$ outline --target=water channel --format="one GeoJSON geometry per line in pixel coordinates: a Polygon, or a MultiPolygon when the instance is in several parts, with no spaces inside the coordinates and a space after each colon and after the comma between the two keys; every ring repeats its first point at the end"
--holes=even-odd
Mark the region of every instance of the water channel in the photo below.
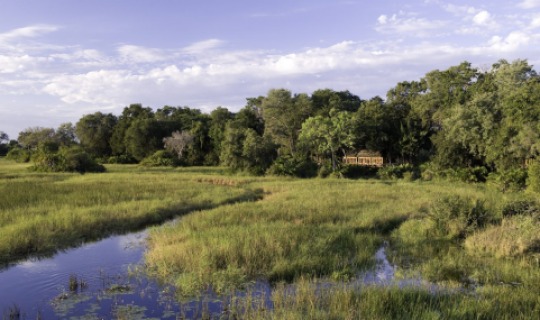
{"type": "MultiPolygon", "coordinates": [[[[137,272],[133,272],[142,261],[145,250],[147,231],[118,235],[61,252],[49,258],[39,259],[32,259],[12,265],[0,271],[0,319],[106,319],[117,318],[122,315],[130,319],[145,318],[165,319],[188,318],[199,318],[203,313],[216,315],[222,312],[224,298],[217,297],[210,292],[201,297],[179,303],[175,296],[173,288],[160,285],[137,272]]],[[[373,271],[364,273],[356,279],[358,284],[390,284],[394,279],[395,267],[391,265],[386,256],[384,245],[376,252],[377,266],[373,271]]],[[[264,282],[256,282],[249,290],[250,294],[262,297],[271,297],[271,286],[264,282]]],[[[271,302],[267,299],[266,303],[271,307],[271,302]]]]}

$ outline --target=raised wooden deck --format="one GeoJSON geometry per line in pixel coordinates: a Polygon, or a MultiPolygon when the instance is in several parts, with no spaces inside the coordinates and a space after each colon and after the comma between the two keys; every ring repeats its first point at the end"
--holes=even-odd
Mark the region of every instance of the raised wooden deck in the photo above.
{"type": "Polygon", "coordinates": [[[344,164],[352,165],[365,166],[370,166],[381,167],[384,165],[384,161],[383,157],[362,157],[348,156],[343,159],[344,164]]]}

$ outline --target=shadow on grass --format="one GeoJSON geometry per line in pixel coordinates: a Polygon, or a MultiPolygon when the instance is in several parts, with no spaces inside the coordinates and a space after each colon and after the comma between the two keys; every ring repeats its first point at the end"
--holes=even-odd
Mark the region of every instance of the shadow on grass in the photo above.
{"type": "Polygon", "coordinates": [[[51,257],[59,251],[65,250],[77,247],[89,242],[98,241],[114,235],[121,235],[133,232],[137,232],[149,227],[158,225],[184,215],[194,212],[214,209],[219,207],[236,203],[258,201],[264,198],[265,192],[261,189],[244,189],[244,192],[238,196],[227,199],[218,203],[213,203],[209,200],[194,204],[189,204],[182,202],[169,207],[159,208],[143,216],[127,219],[111,219],[105,222],[99,221],[92,225],[86,226],[84,230],[71,232],[70,234],[59,234],[50,241],[51,245],[45,245],[42,243],[34,243],[39,240],[29,242],[27,247],[12,251],[8,256],[0,256],[0,271],[9,267],[14,264],[31,258],[36,259],[42,259],[51,257]]]}

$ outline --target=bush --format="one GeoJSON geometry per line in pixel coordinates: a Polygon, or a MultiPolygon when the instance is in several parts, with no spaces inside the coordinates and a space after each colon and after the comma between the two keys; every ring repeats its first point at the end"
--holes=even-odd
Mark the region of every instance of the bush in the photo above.
{"type": "Polygon", "coordinates": [[[285,155],[277,158],[267,172],[270,174],[282,176],[291,176],[307,178],[308,177],[313,177],[317,175],[317,165],[312,161],[308,158],[300,157],[294,157],[289,155],[285,155]]]}
{"type": "Polygon", "coordinates": [[[171,153],[165,150],[159,150],[153,154],[143,159],[140,163],[140,165],[151,167],[164,166],[178,166],[181,164],[179,159],[171,153]]]}
{"type": "Polygon", "coordinates": [[[485,226],[488,222],[492,220],[492,216],[485,207],[484,202],[480,200],[471,201],[471,199],[458,196],[448,196],[435,201],[431,206],[427,218],[433,221],[436,235],[450,239],[461,238],[474,231],[485,226]]]}
{"type": "Polygon", "coordinates": [[[517,169],[512,169],[489,174],[487,182],[498,187],[496,188],[503,192],[510,191],[518,191],[522,190],[526,187],[527,177],[528,175],[527,170],[519,168],[517,169]]]}
{"type": "Polygon", "coordinates": [[[106,171],[104,166],[100,164],[80,147],[78,146],[74,146],[70,147],[64,147],[60,148],[59,155],[63,162],[62,166],[60,171],[75,172],[83,173],[90,172],[104,172],[106,171]]]}
{"type": "Polygon", "coordinates": [[[420,176],[418,170],[413,165],[409,164],[403,164],[401,165],[391,166],[387,166],[383,167],[378,170],[377,175],[382,179],[400,179],[407,178],[407,180],[416,180],[420,176]]]}
{"type": "Polygon", "coordinates": [[[540,192],[540,161],[534,161],[529,165],[528,170],[528,190],[535,192],[540,192]]]}
{"type": "Polygon", "coordinates": [[[534,215],[540,213],[540,207],[537,201],[533,200],[526,200],[523,199],[519,200],[515,200],[509,201],[504,204],[502,208],[502,214],[503,218],[520,215],[534,215]]]}
{"type": "Polygon", "coordinates": [[[12,160],[13,160],[19,163],[25,163],[30,161],[30,156],[31,156],[30,152],[24,149],[20,148],[13,148],[7,153],[6,158],[12,160]]]}
{"type": "Polygon", "coordinates": [[[421,178],[424,180],[431,180],[435,178],[440,178],[447,179],[453,181],[459,181],[463,182],[470,183],[486,182],[489,172],[488,168],[481,166],[476,167],[454,168],[444,168],[437,165],[436,163],[431,162],[424,164],[420,167],[421,171],[421,178]]]}
{"type": "Polygon", "coordinates": [[[466,168],[447,169],[441,172],[440,175],[451,180],[455,180],[468,183],[473,183],[484,182],[487,180],[488,172],[487,168],[483,167],[470,167],[466,168]]]}
{"type": "Polygon", "coordinates": [[[6,156],[9,151],[9,146],[8,144],[4,144],[0,143],[0,156],[6,156]]]}
{"type": "Polygon", "coordinates": [[[45,172],[77,172],[81,173],[92,172],[105,172],[105,167],[99,164],[87,153],[80,146],[73,146],[71,147],[62,147],[56,152],[50,152],[49,149],[45,148],[39,150],[31,157],[34,163],[33,170],[45,172]]]}
{"type": "Polygon", "coordinates": [[[370,178],[377,177],[377,175],[379,168],[371,166],[345,165],[341,172],[347,178],[370,178]]]}
{"type": "Polygon", "coordinates": [[[116,156],[112,156],[108,158],[106,162],[110,164],[133,164],[137,163],[136,159],[128,155],[118,155],[116,156]]]}

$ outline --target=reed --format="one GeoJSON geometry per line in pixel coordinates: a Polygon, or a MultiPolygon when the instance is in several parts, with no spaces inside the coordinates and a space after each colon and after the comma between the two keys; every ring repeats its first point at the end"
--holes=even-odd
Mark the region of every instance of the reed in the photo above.
{"type": "Polygon", "coordinates": [[[68,247],[116,233],[120,233],[139,229],[189,212],[212,208],[227,203],[256,200],[260,195],[255,191],[229,185],[219,185],[201,182],[205,173],[188,173],[183,170],[153,170],[149,169],[141,170],[135,167],[126,168],[119,166],[111,166],[108,173],[96,174],[34,173],[28,171],[23,166],[1,159],[0,164],[0,264],[24,258],[30,255],[52,253],[61,248],[68,247]]]}

